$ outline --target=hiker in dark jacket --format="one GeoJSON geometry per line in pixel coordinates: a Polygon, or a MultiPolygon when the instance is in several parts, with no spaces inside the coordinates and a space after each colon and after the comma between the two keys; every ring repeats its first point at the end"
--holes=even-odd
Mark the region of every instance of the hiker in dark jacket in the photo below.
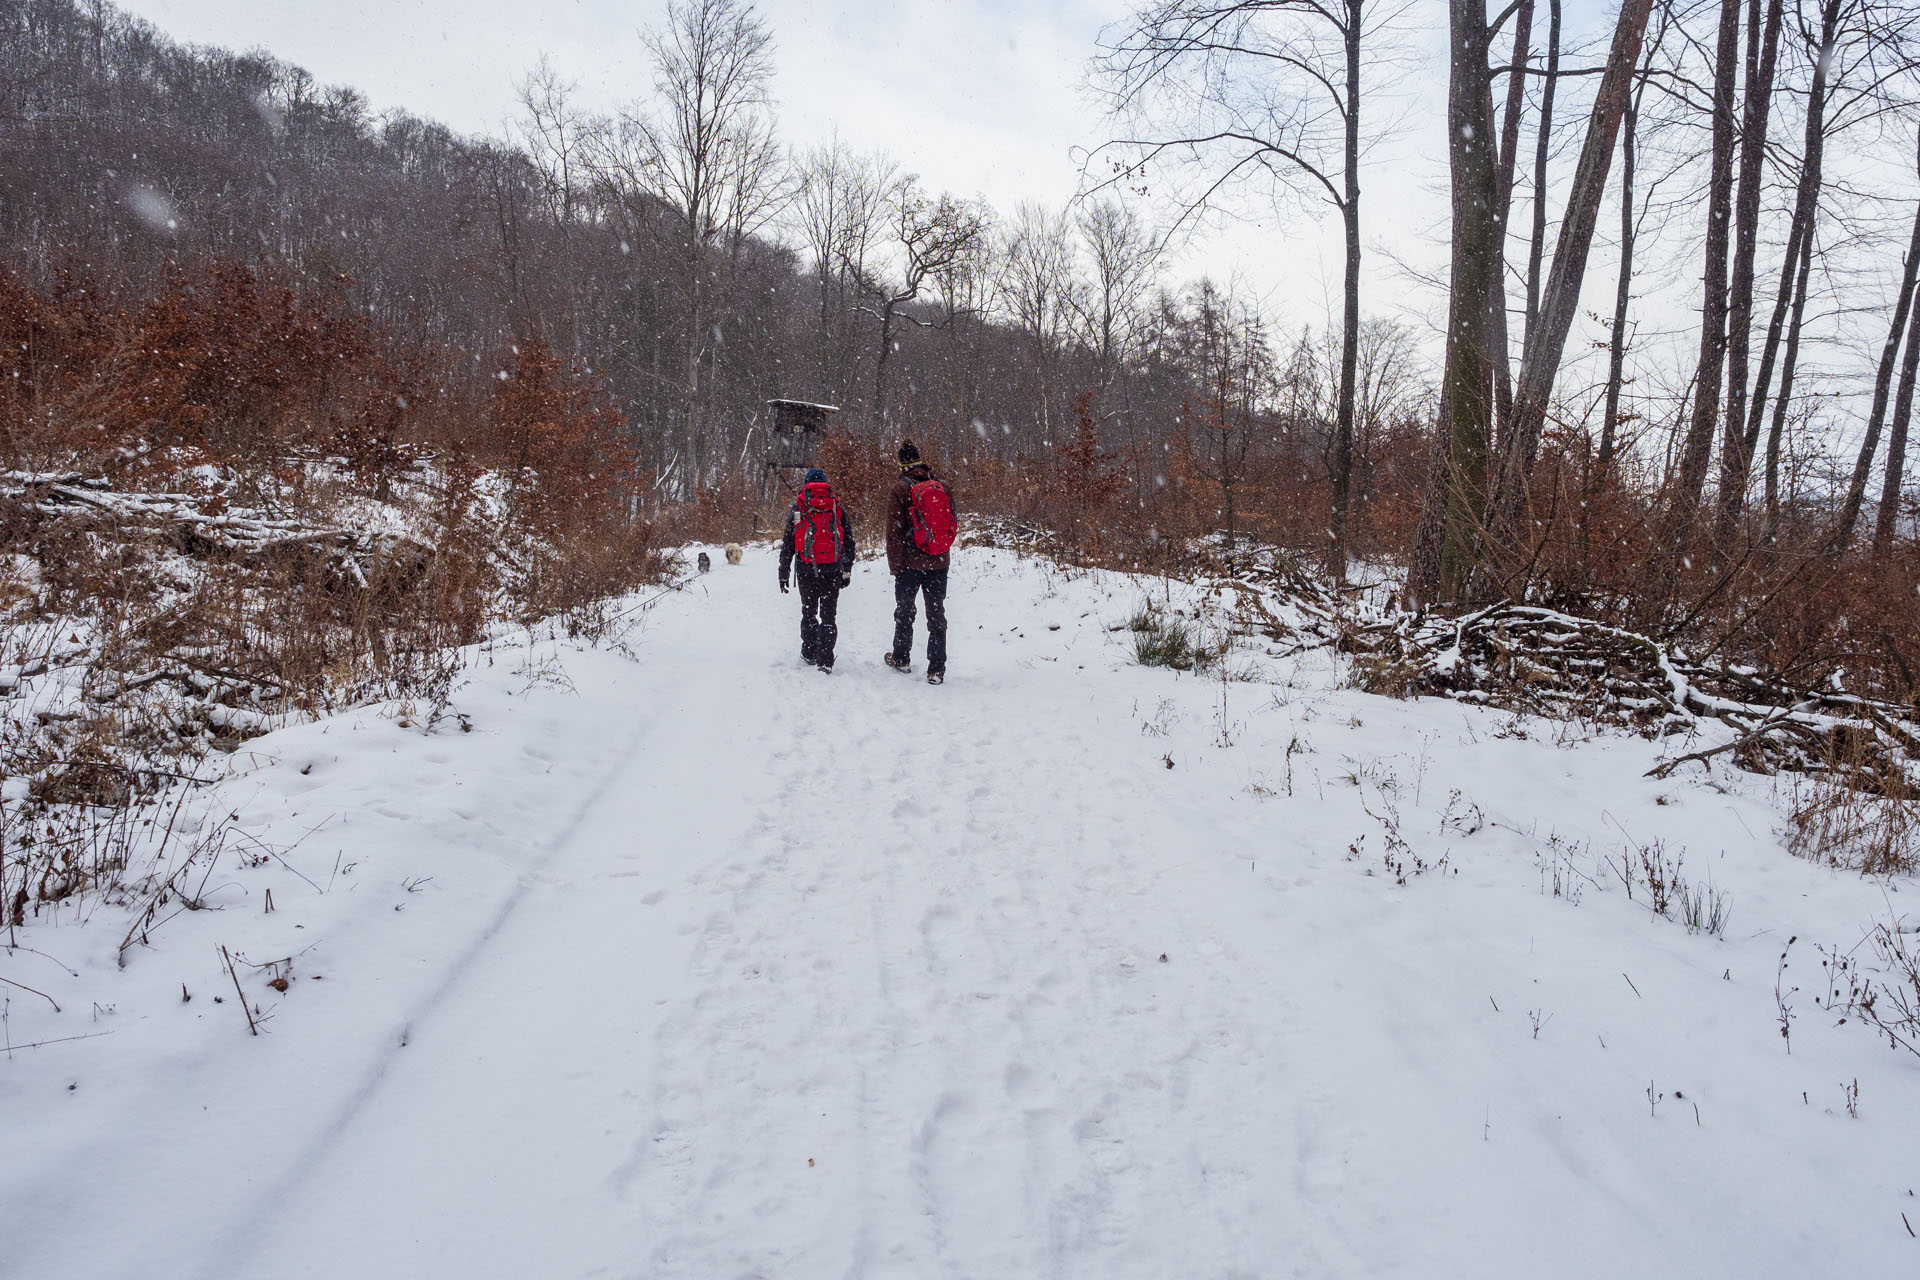
{"type": "Polygon", "coordinates": [[[801,599],[801,659],[825,673],[832,671],[837,635],[837,600],[840,590],[850,582],[856,550],[849,516],[834,496],[823,469],[810,468],[794,506],[789,512],[779,563],[780,590],[788,593],[790,570],[795,570],[801,599]]]}
{"type": "Polygon", "coordinates": [[[947,623],[945,611],[952,531],[957,525],[957,511],[952,502],[951,487],[921,459],[918,449],[911,441],[903,441],[898,452],[901,475],[890,493],[886,537],[888,566],[894,577],[896,602],[894,644],[884,659],[887,665],[903,672],[910,669],[917,596],[923,594],[926,600],[928,681],[933,684],[943,683],[947,657],[947,623]],[[915,487],[935,482],[945,493],[945,509],[948,515],[945,541],[937,554],[925,550],[915,531],[915,487]]]}

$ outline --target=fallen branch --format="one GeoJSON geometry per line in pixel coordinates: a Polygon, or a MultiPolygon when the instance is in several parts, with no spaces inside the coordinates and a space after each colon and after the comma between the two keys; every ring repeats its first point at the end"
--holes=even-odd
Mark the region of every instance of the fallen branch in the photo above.
{"type": "Polygon", "coordinates": [[[223,944],[221,951],[252,1035],[257,1037],[258,1031],[254,1018],[237,977],[233,960],[227,949],[223,944]]]}
{"type": "Polygon", "coordinates": [[[1667,777],[1684,762],[1703,762],[1732,752],[1740,767],[1755,771],[1837,772],[1854,789],[1876,792],[1920,758],[1920,738],[1909,709],[1836,690],[1799,688],[1782,677],[1706,662],[1669,649],[1649,636],[1542,608],[1504,603],[1458,619],[1395,618],[1353,630],[1342,644],[1356,654],[1356,663],[1392,669],[1391,687],[1552,717],[1587,715],[1651,734],[1696,729],[1718,720],[1735,731],[1732,740],[1661,763],[1648,776],[1667,777]]]}
{"type": "Polygon", "coordinates": [[[5,1050],[9,1055],[14,1052],[56,1044],[112,1035],[113,1031],[103,1031],[44,1040],[17,1045],[9,1044],[5,1046],[5,1050]]]}
{"type": "Polygon", "coordinates": [[[56,1013],[63,1012],[58,1004],[50,995],[11,979],[0,975],[0,982],[41,997],[51,1005],[56,1013]]]}

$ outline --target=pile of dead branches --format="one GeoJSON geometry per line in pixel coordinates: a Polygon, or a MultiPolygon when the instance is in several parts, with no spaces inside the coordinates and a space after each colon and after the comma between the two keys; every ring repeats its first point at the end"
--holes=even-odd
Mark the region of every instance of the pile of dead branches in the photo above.
{"type": "Polygon", "coordinates": [[[106,479],[78,474],[42,474],[0,471],[0,497],[25,501],[38,515],[84,523],[116,541],[154,541],[193,558],[246,562],[289,561],[314,566],[330,584],[365,588],[373,578],[418,574],[430,560],[432,549],[418,540],[395,532],[331,526],[225,505],[224,500],[203,495],[116,491],[106,479]]]}
{"type": "Polygon", "coordinates": [[[1396,696],[1437,695],[1561,719],[1581,717],[1628,726],[1650,736],[1685,734],[1720,739],[1715,744],[1664,762],[1653,773],[1663,777],[1684,763],[1725,757],[1749,772],[1831,773],[1858,790],[1879,794],[1908,785],[1910,764],[1920,759],[1920,729],[1912,708],[1862,698],[1837,687],[1809,690],[1748,667],[1692,658],[1642,634],[1537,607],[1502,604],[1454,619],[1408,614],[1346,630],[1340,645],[1353,654],[1356,685],[1396,696]]]}
{"type": "Polygon", "coordinates": [[[1220,606],[1234,631],[1281,647],[1268,651],[1278,657],[1336,643],[1348,629],[1347,619],[1355,612],[1352,604],[1326,576],[1301,557],[1282,548],[1260,545],[1237,550],[1231,570],[1219,565],[1203,579],[1208,593],[1220,606]]]}

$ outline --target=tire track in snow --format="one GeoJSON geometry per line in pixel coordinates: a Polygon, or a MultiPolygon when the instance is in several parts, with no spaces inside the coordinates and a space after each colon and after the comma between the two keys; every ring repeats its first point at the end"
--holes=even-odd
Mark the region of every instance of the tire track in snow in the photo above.
{"type": "MultiPolygon", "coordinates": [[[[230,1214],[231,1224],[208,1256],[215,1259],[251,1258],[258,1223],[267,1219],[278,1205],[295,1197],[382,1091],[402,1051],[465,981],[481,954],[497,939],[557,857],[567,849],[610,794],[614,783],[631,769],[650,735],[645,728],[634,733],[617,753],[614,761],[541,853],[523,872],[489,919],[448,962],[439,982],[417,1003],[407,1018],[387,1033],[387,1047],[379,1053],[312,1142],[284,1164],[282,1174],[263,1191],[251,1196],[247,1209],[230,1214]]],[[[212,1265],[199,1273],[211,1280],[235,1274],[228,1266],[212,1265]]]]}

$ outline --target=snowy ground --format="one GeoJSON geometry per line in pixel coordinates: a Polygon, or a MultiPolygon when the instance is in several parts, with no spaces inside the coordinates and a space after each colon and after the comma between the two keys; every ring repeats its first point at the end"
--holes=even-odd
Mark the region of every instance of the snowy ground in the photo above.
{"type": "Polygon", "coordinates": [[[950,681],[939,689],[881,667],[891,603],[884,572],[866,563],[843,600],[840,669],[825,678],[797,662],[797,596],[779,596],[768,550],[655,605],[625,656],[566,645],[499,646],[479,658],[438,724],[400,707],[284,730],[250,744],[218,798],[247,834],[206,883],[211,909],[173,918],[115,966],[124,913],[24,930],[0,971],[62,1005],[5,987],[8,1044],[61,1040],[0,1058],[0,1274],[10,1277],[1721,1276],[1900,1275],[1918,1268],[1920,1062],[1817,1010],[1818,942],[1849,947],[1912,892],[1788,858],[1763,780],[1644,779],[1660,748],[1430,700],[1404,704],[1338,688],[1337,658],[1235,656],[1258,680],[1223,685],[1135,665],[1123,630],[1142,588],[971,551],[955,571],[950,681]],[[1725,939],[1696,934],[1629,899],[1602,860],[1656,839],[1733,901],[1725,939]],[[226,946],[265,1025],[251,1038],[219,950],[226,946]],[[1780,1036],[1776,963],[1790,936],[1792,1038],[1780,1036]]]}

